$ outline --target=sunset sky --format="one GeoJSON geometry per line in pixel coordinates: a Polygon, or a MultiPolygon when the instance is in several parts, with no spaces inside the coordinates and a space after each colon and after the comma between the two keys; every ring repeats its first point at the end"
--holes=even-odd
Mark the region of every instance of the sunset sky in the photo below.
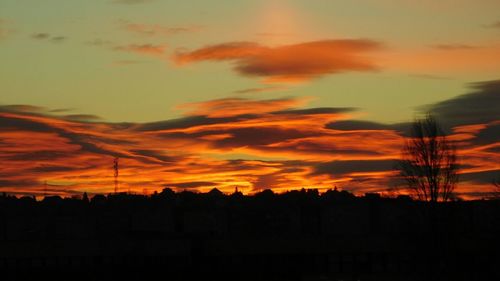
{"type": "Polygon", "coordinates": [[[421,114],[432,111],[456,143],[462,168],[458,194],[466,199],[485,197],[493,188],[491,182],[500,176],[500,1],[496,0],[349,0],[247,0],[178,1],[170,0],[0,0],[0,190],[20,195],[49,193],[67,196],[83,192],[106,193],[113,191],[113,158],[120,157],[120,191],[151,192],[166,187],[203,191],[216,187],[230,193],[236,186],[247,194],[268,188],[280,191],[305,187],[327,189],[334,186],[360,194],[371,191],[386,192],[391,188],[405,188],[395,178],[394,161],[399,158],[408,123],[421,114]]]}

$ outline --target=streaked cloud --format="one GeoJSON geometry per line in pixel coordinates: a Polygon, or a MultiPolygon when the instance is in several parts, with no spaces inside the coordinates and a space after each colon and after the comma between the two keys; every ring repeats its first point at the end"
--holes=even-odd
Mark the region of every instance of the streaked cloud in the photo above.
{"type": "Polygon", "coordinates": [[[185,104],[177,108],[182,109],[191,109],[189,112],[190,115],[202,115],[210,117],[225,117],[249,114],[255,114],[272,112],[298,106],[305,104],[307,99],[303,98],[302,99],[286,98],[267,100],[255,100],[240,98],[225,98],[223,99],[219,99],[206,102],[192,103],[185,104]]]}
{"type": "MultiPolygon", "coordinates": [[[[120,189],[140,192],[144,189],[159,190],[167,186],[177,189],[187,188],[202,191],[216,187],[226,192],[233,192],[235,185],[245,192],[253,192],[265,188],[272,188],[276,191],[312,187],[323,189],[339,186],[357,193],[378,191],[384,192],[395,183],[394,159],[398,160],[408,124],[384,124],[353,119],[356,108],[340,107],[306,108],[307,99],[291,98],[260,99],[228,98],[187,104],[179,108],[186,109],[185,117],[148,123],[109,123],[90,115],[68,115],[66,111],[55,112],[44,108],[25,105],[0,106],[0,159],[3,168],[0,172],[0,188],[4,191],[20,194],[43,194],[47,181],[52,193],[69,195],[81,192],[110,192],[114,189],[112,164],[114,157],[120,157],[120,189]]],[[[500,126],[498,112],[492,110],[500,93],[497,81],[475,83],[471,92],[427,107],[450,127],[450,139],[456,143],[462,167],[461,172],[462,182],[458,190],[463,197],[470,198],[488,192],[487,178],[499,171],[497,160],[500,147],[497,133],[500,126]],[[481,106],[486,109],[481,114],[468,111],[481,106]]]]}
{"type": "Polygon", "coordinates": [[[374,71],[378,69],[376,63],[366,56],[368,52],[380,49],[382,44],[369,40],[355,39],[353,40],[328,40],[308,42],[296,44],[271,47],[249,42],[233,42],[214,45],[205,47],[192,51],[179,50],[173,57],[174,61],[181,65],[204,61],[235,61],[234,70],[241,75],[262,78],[267,83],[295,83],[321,77],[326,75],[350,71],[374,71]]]}
{"type": "Polygon", "coordinates": [[[397,159],[387,159],[382,160],[357,160],[335,161],[322,163],[316,166],[314,172],[320,174],[324,174],[338,176],[354,176],[359,175],[364,173],[371,174],[382,172],[386,172],[385,174],[386,176],[395,169],[395,164],[397,159]]]}

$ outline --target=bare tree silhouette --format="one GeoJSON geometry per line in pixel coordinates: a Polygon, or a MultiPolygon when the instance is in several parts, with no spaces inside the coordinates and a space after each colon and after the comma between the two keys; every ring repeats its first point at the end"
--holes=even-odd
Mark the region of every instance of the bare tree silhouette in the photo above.
{"type": "Polygon", "coordinates": [[[500,176],[496,178],[492,181],[493,186],[494,186],[493,194],[493,198],[496,199],[500,199],[500,176]]]}
{"type": "Polygon", "coordinates": [[[405,180],[410,190],[421,200],[432,202],[451,200],[458,178],[458,166],[455,148],[446,137],[437,121],[432,115],[428,114],[427,116],[421,119],[416,119],[412,125],[410,138],[406,139],[402,157],[397,166],[403,179],[405,180]]]}

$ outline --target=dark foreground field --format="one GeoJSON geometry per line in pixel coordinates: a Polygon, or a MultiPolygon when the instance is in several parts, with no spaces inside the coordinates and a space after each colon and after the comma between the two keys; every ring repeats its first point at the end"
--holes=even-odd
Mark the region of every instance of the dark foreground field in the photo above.
{"type": "Polygon", "coordinates": [[[244,196],[240,194],[224,195],[216,190],[206,194],[174,193],[167,189],[161,193],[148,197],[124,194],[78,199],[63,199],[50,196],[39,202],[31,198],[0,197],[0,280],[149,280],[428,280],[499,280],[500,201],[491,200],[442,203],[434,205],[413,201],[403,196],[393,199],[381,198],[374,193],[358,198],[346,192],[332,191],[320,195],[314,190],[296,191],[278,195],[266,190],[254,196],[244,196]]]}

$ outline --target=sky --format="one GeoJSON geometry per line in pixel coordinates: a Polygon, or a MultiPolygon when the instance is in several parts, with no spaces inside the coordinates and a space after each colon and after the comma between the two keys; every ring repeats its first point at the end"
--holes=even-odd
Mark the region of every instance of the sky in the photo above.
{"type": "Polygon", "coordinates": [[[336,186],[360,194],[367,192],[388,192],[402,185],[394,180],[394,161],[399,159],[407,125],[417,116],[432,111],[457,145],[462,169],[457,193],[464,198],[480,198],[492,190],[491,180],[499,177],[500,2],[496,0],[445,0],[441,1],[377,0],[330,1],[324,0],[185,1],[155,0],[94,0],[78,1],[56,0],[0,0],[0,190],[16,194],[54,194],[107,193],[113,190],[113,158],[120,158],[120,187],[122,191],[150,192],[167,187],[203,191],[216,187],[230,193],[236,186],[247,194],[268,188],[280,191],[305,187],[330,188],[336,186]]]}

